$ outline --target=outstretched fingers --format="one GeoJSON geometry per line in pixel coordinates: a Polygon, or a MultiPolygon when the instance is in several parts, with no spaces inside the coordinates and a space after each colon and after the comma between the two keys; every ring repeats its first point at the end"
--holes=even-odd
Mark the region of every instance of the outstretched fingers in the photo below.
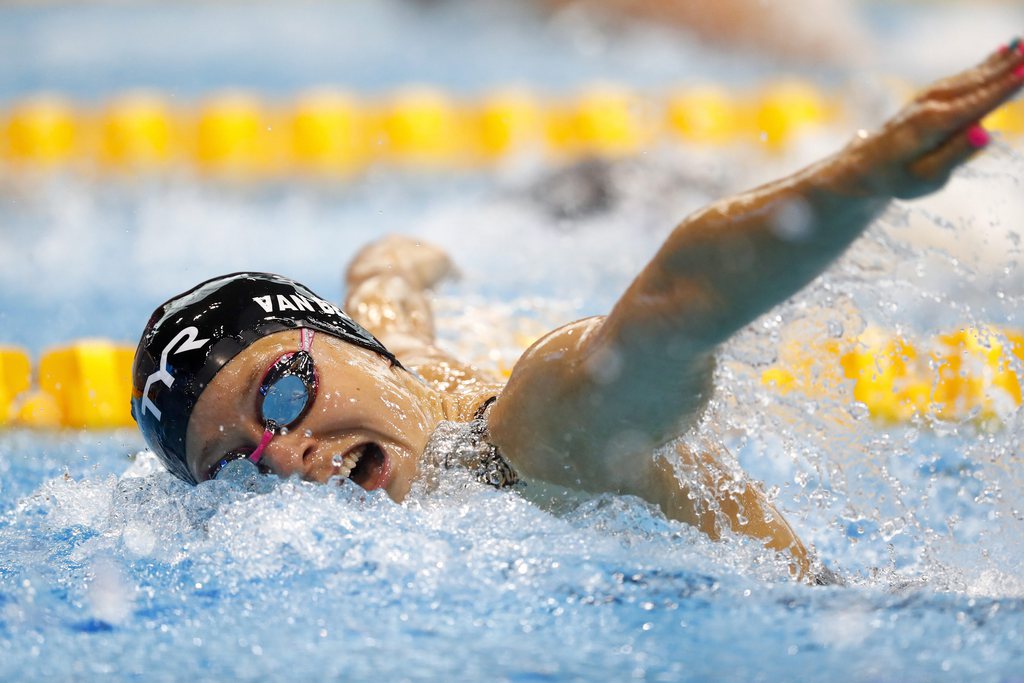
{"type": "Polygon", "coordinates": [[[958,131],[985,117],[1017,94],[1024,85],[1024,64],[1016,67],[1013,71],[1005,72],[987,84],[973,91],[966,93],[951,103],[950,111],[951,115],[947,126],[950,132],[958,131]]]}
{"type": "Polygon", "coordinates": [[[964,94],[955,100],[939,105],[927,105],[922,111],[932,118],[932,133],[938,141],[925,153],[908,164],[908,169],[913,176],[934,185],[943,185],[954,169],[987,145],[990,139],[989,135],[978,122],[1020,91],[1024,84],[1024,65],[1017,65],[1011,72],[1004,71],[985,85],[964,94]]]}
{"type": "Polygon", "coordinates": [[[1024,64],[1024,42],[1020,38],[1016,38],[1008,44],[1002,46],[977,66],[955,75],[938,81],[927,88],[914,99],[918,102],[945,101],[959,97],[985,85],[1024,64]]]}
{"type": "Polygon", "coordinates": [[[876,190],[894,197],[912,198],[934,191],[944,183],[955,168],[988,143],[988,136],[978,123],[1024,87],[1024,52],[1019,41],[992,55],[979,66],[948,79],[930,88],[905,107],[878,132],[855,144],[855,152],[850,154],[851,163],[872,178],[867,183],[876,190]]]}
{"type": "Polygon", "coordinates": [[[946,144],[951,138],[965,134],[968,128],[985,117],[1019,92],[1024,84],[1024,63],[1009,71],[1005,71],[985,83],[966,92],[957,98],[946,102],[928,102],[916,104],[907,114],[912,121],[916,119],[914,126],[918,131],[922,156],[927,156],[946,144]]]}

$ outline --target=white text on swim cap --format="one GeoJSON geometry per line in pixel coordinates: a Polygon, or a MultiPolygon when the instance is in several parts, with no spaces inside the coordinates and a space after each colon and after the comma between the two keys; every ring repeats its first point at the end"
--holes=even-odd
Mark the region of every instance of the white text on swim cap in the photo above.
{"type": "Polygon", "coordinates": [[[344,317],[343,313],[337,306],[321,299],[315,298],[311,300],[301,295],[293,294],[287,296],[279,294],[275,296],[271,295],[259,296],[251,299],[256,303],[267,313],[290,311],[298,311],[303,310],[314,312],[314,303],[320,308],[323,313],[344,317]]]}
{"type": "Polygon", "coordinates": [[[161,412],[149,397],[151,387],[155,381],[161,381],[169,388],[173,385],[174,379],[167,368],[168,357],[173,349],[175,354],[201,348],[210,340],[208,339],[197,340],[199,330],[193,326],[185,329],[178,333],[167,345],[163,350],[161,356],[160,367],[148,377],[144,388],[141,406],[143,416],[147,409],[159,420],[161,419],[161,412]],[[174,351],[174,347],[181,341],[181,346],[174,351]]]}

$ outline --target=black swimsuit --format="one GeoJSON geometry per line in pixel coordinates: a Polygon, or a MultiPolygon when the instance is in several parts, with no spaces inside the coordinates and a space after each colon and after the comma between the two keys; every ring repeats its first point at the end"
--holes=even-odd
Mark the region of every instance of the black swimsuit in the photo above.
{"type": "Polygon", "coordinates": [[[491,397],[480,406],[470,423],[441,422],[437,427],[426,447],[428,459],[444,469],[464,468],[469,470],[478,481],[499,488],[510,488],[519,483],[519,478],[512,466],[489,439],[486,416],[496,397],[491,397]]]}

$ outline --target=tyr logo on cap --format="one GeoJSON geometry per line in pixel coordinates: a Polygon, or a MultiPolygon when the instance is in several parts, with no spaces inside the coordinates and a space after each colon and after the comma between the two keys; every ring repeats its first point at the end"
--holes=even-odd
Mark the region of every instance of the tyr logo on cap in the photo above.
{"type": "Polygon", "coordinates": [[[148,409],[159,421],[161,417],[161,411],[150,398],[150,391],[154,382],[159,381],[171,388],[175,380],[168,370],[168,358],[172,351],[176,354],[201,348],[210,341],[209,338],[198,340],[199,330],[193,326],[184,329],[173,338],[162,351],[160,365],[156,371],[149,375],[145,384],[141,404],[141,409],[143,416],[148,409]],[[180,342],[180,348],[174,349],[180,342]]]}

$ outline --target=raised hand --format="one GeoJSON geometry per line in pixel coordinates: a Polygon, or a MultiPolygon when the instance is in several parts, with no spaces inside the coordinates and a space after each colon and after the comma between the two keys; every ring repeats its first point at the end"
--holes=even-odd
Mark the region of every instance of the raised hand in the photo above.
{"type": "Polygon", "coordinates": [[[981,127],[980,120],[1011,98],[1024,86],[1024,44],[1018,39],[998,50],[978,66],[937,82],[926,88],[878,131],[872,134],[862,133],[841,155],[871,194],[909,199],[934,192],[943,186],[957,167],[989,143],[989,134],[981,127]]]}
{"type": "Polygon", "coordinates": [[[354,258],[346,273],[346,280],[349,287],[355,286],[371,277],[382,275],[400,276],[406,279],[413,288],[424,290],[431,288],[446,278],[457,274],[449,257],[441,248],[421,240],[401,235],[388,235],[364,247],[354,258]]]}

